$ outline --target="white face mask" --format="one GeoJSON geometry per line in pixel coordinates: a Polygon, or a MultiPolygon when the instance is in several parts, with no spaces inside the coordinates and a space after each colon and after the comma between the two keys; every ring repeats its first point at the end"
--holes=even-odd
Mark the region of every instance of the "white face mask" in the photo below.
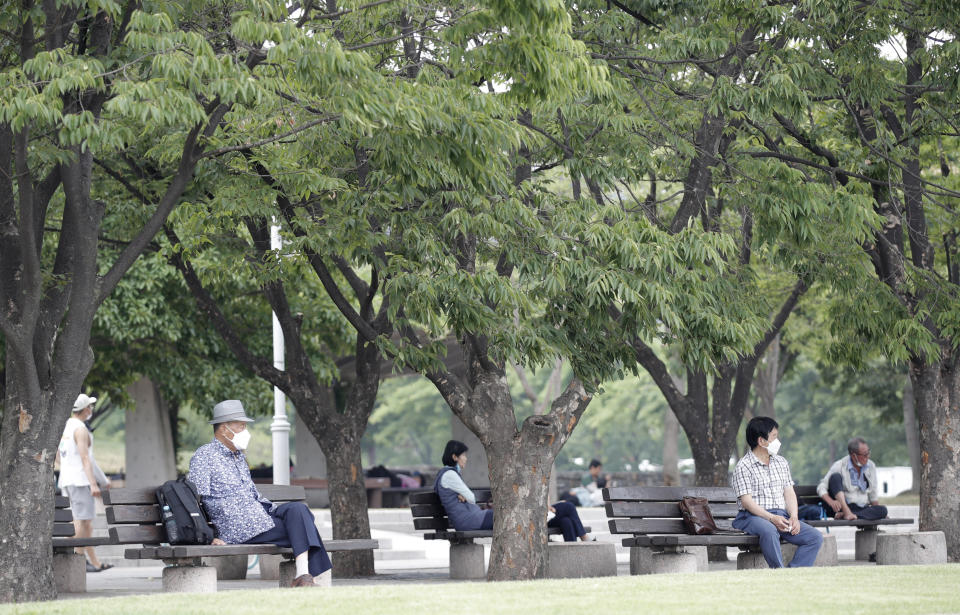
{"type": "Polygon", "coordinates": [[[246,450],[249,444],[251,438],[251,434],[249,430],[244,430],[240,432],[234,432],[228,426],[227,428],[233,435],[231,442],[236,449],[241,450],[246,450]]]}
{"type": "Polygon", "coordinates": [[[781,447],[781,443],[778,438],[770,442],[767,447],[768,453],[771,455],[777,455],[781,447]]]}

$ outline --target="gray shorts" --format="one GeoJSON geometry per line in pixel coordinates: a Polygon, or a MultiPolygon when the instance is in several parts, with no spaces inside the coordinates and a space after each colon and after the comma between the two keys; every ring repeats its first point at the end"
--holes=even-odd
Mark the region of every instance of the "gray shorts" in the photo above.
{"type": "Polygon", "coordinates": [[[65,486],[62,490],[65,495],[69,498],[72,515],[74,520],[91,520],[95,518],[95,506],[94,497],[92,496],[90,486],[65,486]]]}

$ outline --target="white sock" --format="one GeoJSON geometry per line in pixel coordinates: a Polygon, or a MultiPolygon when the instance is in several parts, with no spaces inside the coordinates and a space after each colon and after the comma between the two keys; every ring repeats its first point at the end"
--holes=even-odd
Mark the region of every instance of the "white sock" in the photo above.
{"type": "Polygon", "coordinates": [[[305,551],[295,557],[296,577],[299,577],[306,574],[309,574],[308,565],[308,558],[309,552],[305,551]]]}

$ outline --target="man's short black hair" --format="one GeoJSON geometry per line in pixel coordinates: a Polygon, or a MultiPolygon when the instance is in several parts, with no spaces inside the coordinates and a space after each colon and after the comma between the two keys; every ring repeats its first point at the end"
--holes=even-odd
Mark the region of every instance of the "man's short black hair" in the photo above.
{"type": "Polygon", "coordinates": [[[601,461],[597,459],[592,459],[589,464],[589,468],[602,467],[602,464],[603,465],[601,461]]]}
{"type": "Polygon", "coordinates": [[[468,451],[468,447],[462,442],[455,440],[449,440],[446,445],[442,457],[442,462],[444,466],[454,466],[457,462],[453,459],[453,455],[459,456],[468,451]]]}
{"type": "Polygon", "coordinates": [[[751,419],[748,423],[746,429],[746,441],[749,448],[753,449],[757,447],[759,438],[768,439],[770,432],[774,429],[780,429],[778,424],[773,418],[762,416],[758,416],[751,419]]]}

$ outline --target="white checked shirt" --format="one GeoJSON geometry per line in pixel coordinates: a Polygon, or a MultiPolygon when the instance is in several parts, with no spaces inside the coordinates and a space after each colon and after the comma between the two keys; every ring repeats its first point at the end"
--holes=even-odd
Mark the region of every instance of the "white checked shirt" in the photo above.
{"type": "Polygon", "coordinates": [[[771,455],[769,465],[762,463],[751,450],[737,463],[734,473],[733,484],[737,496],[740,510],[744,510],[740,497],[744,495],[750,495],[755,503],[761,508],[765,510],[786,508],[784,493],[785,488],[794,484],[791,475],[789,464],[784,457],[777,455],[771,455]]]}

